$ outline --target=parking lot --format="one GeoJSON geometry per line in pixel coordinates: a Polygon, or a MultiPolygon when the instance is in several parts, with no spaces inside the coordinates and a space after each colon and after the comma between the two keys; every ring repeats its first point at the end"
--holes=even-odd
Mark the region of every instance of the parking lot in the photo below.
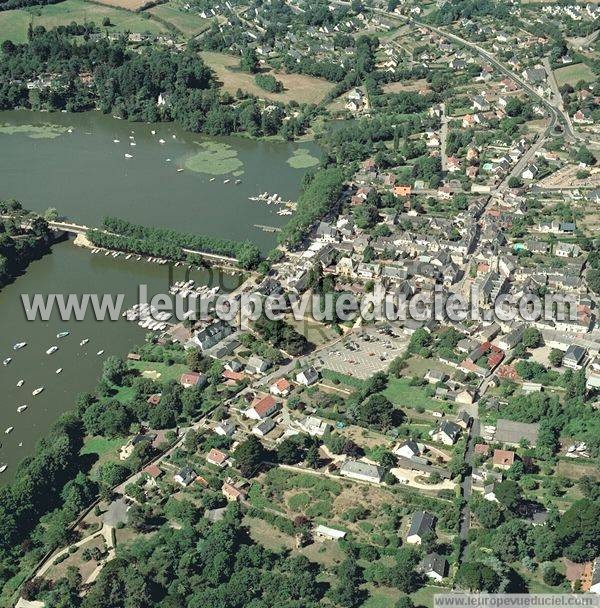
{"type": "Polygon", "coordinates": [[[319,368],[325,368],[339,373],[353,376],[362,379],[367,379],[375,373],[387,369],[392,360],[405,352],[410,337],[395,330],[390,336],[374,328],[362,329],[360,334],[353,334],[330,348],[320,352],[314,364],[319,368]]]}

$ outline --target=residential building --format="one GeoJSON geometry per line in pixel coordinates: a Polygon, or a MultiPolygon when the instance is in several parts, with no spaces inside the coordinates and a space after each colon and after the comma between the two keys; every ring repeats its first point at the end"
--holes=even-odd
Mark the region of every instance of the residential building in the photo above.
{"type": "Polygon", "coordinates": [[[381,483],[383,476],[383,471],[380,467],[359,461],[348,460],[342,464],[339,475],[361,481],[365,481],[373,483],[381,483]]]}
{"type": "Polygon", "coordinates": [[[435,525],[435,516],[425,511],[418,511],[413,514],[410,527],[407,534],[406,542],[410,544],[415,544],[420,545],[424,537],[433,532],[435,525]]]}

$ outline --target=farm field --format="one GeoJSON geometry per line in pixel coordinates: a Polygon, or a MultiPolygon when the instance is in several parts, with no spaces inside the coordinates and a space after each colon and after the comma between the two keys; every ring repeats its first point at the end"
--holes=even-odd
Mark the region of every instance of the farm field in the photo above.
{"type": "Polygon", "coordinates": [[[108,17],[113,25],[106,27],[101,27],[102,31],[113,32],[129,31],[142,33],[147,32],[157,34],[166,31],[165,27],[159,23],[137,14],[111,7],[88,3],[83,0],[67,0],[57,4],[26,9],[17,9],[0,12],[0,41],[11,40],[16,43],[26,42],[28,25],[31,21],[34,26],[41,25],[47,28],[51,28],[60,25],[67,25],[72,22],[82,23],[92,21],[100,27],[104,18],[108,17]]]}
{"type": "Polygon", "coordinates": [[[239,58],[221,53],[207,52],[202,52],[201,55],[207,65],[214,70],[218,78],[223,84],[225,90],[233,94],[239,89],[262,98],[266,98],[287,103],[293,100],[299,103],[319,103],[328,92],[333,88],[333,84],[321,79],[303,75],[271,72],[271,74],[283,83],[284,91],[280,93],[269,93],[256,85],[252,74],[231,70],[239,65],[239,58]]]}
{"type": "Polygon", "coordinates": [[[197,14],[187,11],[180,10],[175,3],[167,2],[168,3],[158,5],[145,11],[146,12],[173,25],[186,36],[190,37],[198,34],[204,31],[210,27],[210,20],[202,18],[197,14]]]}
{"type": "Polygon", "coordinates": [[[143,7],[148,4],[148,0],[94,0],[100,3],[108,6],[112,6],[130,11],[138,11],[143,7]]]}
{"type": "Polygon", "coordinates": [[[583,63],[579,63],[554,70],[554,72],[558,86],[560,87],[565,84],[569,84],[574,85],[581,80],[588,82],[592,82],[595,80],[595,76],[590,67],[583,63]]]}

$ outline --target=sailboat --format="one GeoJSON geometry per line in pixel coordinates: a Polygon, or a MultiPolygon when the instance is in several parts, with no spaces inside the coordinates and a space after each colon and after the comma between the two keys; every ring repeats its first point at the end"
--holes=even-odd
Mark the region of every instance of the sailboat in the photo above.
{"type": "Polygon", "coordinates": [[[44,389],[44,387],[39,387],[32,391],[32,395],[35,396],[39,395],[44,389]]]}
{"type": "Polygon", "coordinates": [[[47,356],[48,355],[50,355],[54,353],[58,350],[58,346],[55,346],[55,345],[51,347],[46,351],[47,356]]]}
{"type": "Polygon", "coordinates": [[[13,359],[9,357],[3,360],[3,365],[7,366],[12,360],[13,359]]]}
{"type": "Polygon", "coordinates": [[[104,354],[104,350],[100,350],[96,353],[98,356],[102,356],[100,355],[104,354]]]}
{"type": "Polygon", "coordinates": [[[5,434],[9,434],[15,429],[13,428],[15,427],[11,426],[9,427],[5,430],[5,434]]]}
{"type": "Polygon", "coordinates": [[[60,339],[65,337],[69,335],[71,333],[68,331],[62,331],[64,332],[60,332],[56,335],[57,339],[60,339]]]}
{"type": "Polygon", "coordinates": [[[17,387],[19,388],[23,386],[24,384],[24,379],[23,381],[22,379],[17,382],[17,387]]]}
{"type": "Polygon", "coordinates": [[[18,413],[22,413],[24,411],[28,408],[28,405],[25,404],[18,407],[17,410],[18,413]]]}
{"type": "Polygon", "coordinates": [[[64,368],[58,368],[55,373],[58,375],[58,374],[62,373],[63,369],[64,368]]]}
{"type": "Polygon", "coordinates": [[[85,345],[89,342],[89,338],[86,338],[80,341],[80,346],[84,346],[85,345]]]}
{"type": "Polygon", "coordinates": [[[8,465],[6,464],[0,464],[0,473],[3,473],[8,467],[8,465]]]}
{"type": "Polygon", "coordinates": [[[20,343],[16,343],[13,347],[13,350],[19,350],[25,347],[28,344],[25,342],[18,342],[20,343]]]}

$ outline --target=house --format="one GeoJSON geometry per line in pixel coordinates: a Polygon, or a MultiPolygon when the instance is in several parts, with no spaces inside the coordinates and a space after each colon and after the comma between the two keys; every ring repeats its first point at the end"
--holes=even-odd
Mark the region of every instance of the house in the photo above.
{"type": "Polygon", "coordinates": [[[381,483],[383,476],[383,470],[377,466],[358,461],[348,460],[342,464],[340,471],[340,475],[353,479],[361,481],[365,481],[373,483],[381,483]]]}
{"type": "Polygon", "coordinates": [[[462,429],[456,424],[450,421],[446,421],[441,422],[436,431],[431,431],[431,436],[434,441],[439,441],[446,445],[454,445],[459,437],[462,429]]]}
{"type": "Polygon", "coordinates": [[[329,430],[331,430],[332,426],[320,418],[313,416],[309,416],[297,424],[301,430],[312,436],[316,436],[321,437],[329,430]]]}
{"type": "Polygon", "coordinates": [[[225,436],[230,437],[235,433],[236,428],[234,424],[227,420],[225,420],[218,423],[215,428],[215,433],[221,436],[225,436]]]}
{"type": "Polygon", "coordinates": [[[266,418],[252,428],[252,433],[259,437],[263,437],[273,430],[276,426],[274,421],[270,418],[266,418]]]}
{"type": "Polygon", "coordinates": [[[474,446],[474,454],[477,455],[482,456],[487,458],[489,454],[489,450],[490,446],[487,444],[483,443],[479,443],[474,446]]]}
{"type": "Polygon", "coordinates": [[[310,386],[318,381],[319,377],[319,373],[315,369],[314,367],[309,367],[296,375],[296,381],[300,384],[306,386],[310,386]]]}
{"type": "Polygon", "coordinates": [[[257,420],[262,420],[268,417],[274,413],[279,409],[279,404],[272,395],[266,395],[261,398],[256,397],[251,407],[245,411],[245,415],[249,418],[257,420]]]}
{"type": "Polygon", "coordinates": [[[508,470],[514,463],[515,459],[515,453],[509,450],[495,449],[493,455],[493,466],[504,470],[508,470]]]}
{"type": "Polygon", "coordinates": [[[488,484],[486,484],[483,488],[483,498],[488,501],[493,502],[498,502],[498,501],[495,494],[495,485],[492,483],[488,484]]]}
{"type": "Polygon", "coordinates": [[[271,394],[280,397],[285,397],[290,394],[291,389],[291,385],[289,381],[285,378],[281,378],[271,385],[270,390],[271,394]]]}
{"type": "Polygon", "coordinates": [[[253,354],[248,360],[245,370],[249,373],[254,374],[260,374],[265,372],[269,368],[269,363],[265,360],[253,354]]]}
{"type": "Polygon", "coordinates": [[[145,442],[152,443],[156,437],[156,434],[137,434],[127,442],[127,444],[121,448],[119,454],[120,460],[125,460],[129,458],[133,453],[136,447],[141,444],[145,442]]]}
{"type": "Polygon", "coordinates": [[[149,479],[153,480],[154,485],[156,484],[156,480],[160,478],[163,474],[163,471],[155,464],[151,464],[143,469],[143,473],[149,476],[149,479]]]}
{"type": "Polygon", "coordinates": [[[322,525],[317,525],[314,530],[314,536],[315,540],[321,541],[328,540],[339,540],[345,538],[347,533],[345,531],[339,530],[322,525]]]}
{"type": "Polygon", "coordinates": [[[543,83],[546,79],[546,73],[545,69],[541,67],[539,68],[529,68],[523,71],[522,76],[528,83],[533,84],[543,83]]]}
{"type": "Polygon", "coordinates": [[[209,451],[206,457],[207,462],[216,466],[220,468],[224,468],[227,464],[229,458],[227,454],[217,449],[213,448],[209,451]]]}
{"type": "Polygon", "coordinates": [[[431,369],[426,374],[424,378],[426,380],[431,384],[436,384],[444,381],[447,376],[444,372],[439,370],[431,369]]]}
{"type": "Polygon", "coordinates": [[[421,456],[424,446],[419,444],[415,441],[413,439],[409,439],[403,443],[393,449],[393,453],[398,456],[401,456],[410,459],[421,456]]]}
{"type": "Polygon", "coordinates": [[[407,534],[406,542],[410,544],[415,544],[420,545],[424,537],[425,537],[434,531],[435,523],[435,517],[427,512],[423,511],[416,511],[412,518],[410,527],[407,534]]]}
{"type": "Polygon", "coordinates": [[[529,164],[523,171],[522,174],[522,178],[530,180],[535,178],[534,177],[538,174],[538,170],[537,166],[533,164],[529,164]]]}
{"type": "Polygon", "coordinates": [[[176,483],[178,483],[184,487],[186,487],[193,483],[197,477],[196,473],[190,466],[185,466],[176,474],[175,474],[173,478],[176,483]]]}
{"type": "Polygon", "coordinates": [[[570,369],[574,370],[578,370],[583,367],[582,363],[584,359],[586,354],[586,350],[584,348],[577,345],[571,344],[568,348],[563,357],[562,361],[562,365],[570,369]]]}
{"type": "Polygon", "coordinates": [[[201,387],[205,385],[207,381],[206,375],[196,372],[188,372],[183,374],[180,378],[180,384],[185,388],[197,387],[201,387]]]}
{"type": "Polygon", "coordinates": [[[471,415],[465,410],[460,410],[457,415],[456,420],[456,424],[460,427],[465,430],[469,427],[472,420],[471,415]]]}
{"type": "Polygon", "coordinates": [[[208,324],[197,332],[192,339],[192,342],[204,352],[214,346],[233,332],[231,325],[220,319],[208,324]]]}
{"type": "Polygon", "coordinates": [[[448,570],[448,563],[446,559],[434,552],[427,555],[423,558],[419,565],[418,570],[427,577],[437,582],[441,582],[446,575],[448,570]]]}
{"type": "Polygon", "coordinates": [[[321,221],[317,229],[316,236],[323,241],[332,243],[337,241],[338,237],[338,231],[336,227],[331,224],[327,222],[321,221]]]}
{"type": "Polygon", "coordinates": [[[245,493],[241,487],[238,487],[229,481],[223,483],[222,489],[222,493],[228,501],[235,502],[239,502],[245,498],[245,493]]]}

